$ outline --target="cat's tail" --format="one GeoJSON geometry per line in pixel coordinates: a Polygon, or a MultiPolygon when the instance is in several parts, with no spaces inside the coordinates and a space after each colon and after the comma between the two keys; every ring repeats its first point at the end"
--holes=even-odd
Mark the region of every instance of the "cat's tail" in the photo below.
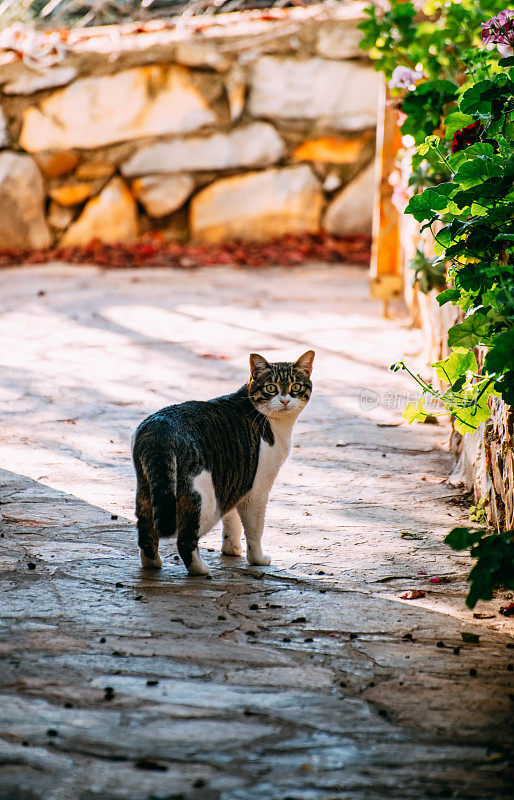
{"type": "Polygon", "coordinates": [[[154,460],[158,462],[153,464],[150,473],[153,477],[150,486],[150,494],[153,512],[155,528],[159,538],[168,538],[176,535],[176,487],[177,481],[176,456],[172,451],[165,454],[155,453],[154,460]]]}
{"type": "Polygon", "coordinates": [[[176,506],[177,474],[176,455],[170,450],[164,453],[164,448],[158,448],[149,452],[139,448],[136,437],[133,453],[138,483],[138,492],[140,486],[149,499],[153,514],[153,519],[155,530],[159,538],[168,538],[174,536],[176,532],[176,506]]]}

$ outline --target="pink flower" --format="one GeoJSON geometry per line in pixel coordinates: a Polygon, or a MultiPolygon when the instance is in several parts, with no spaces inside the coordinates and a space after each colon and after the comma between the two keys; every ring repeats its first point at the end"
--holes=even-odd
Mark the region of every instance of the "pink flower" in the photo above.
{"type": "Polygon", "coordinates": [[[514,10],[506,9],[482,24],[482,41],[484,45],[495,45],[502,56],[508,56],[513,54],[514,50],[514,10]]]}
{"type": "Polygon", "coordinates": [[[406,89],[410,90],[414,88],[416,83],[423,78],[423,74],[417,70],[413,70],[404,66],[399,66],[394,69],[389,84],[389,88],[394,89],[406,89]]]}

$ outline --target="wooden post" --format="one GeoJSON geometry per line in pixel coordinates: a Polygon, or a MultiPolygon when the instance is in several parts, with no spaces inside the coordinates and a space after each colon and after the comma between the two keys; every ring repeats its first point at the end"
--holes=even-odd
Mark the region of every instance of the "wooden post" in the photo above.
{"type": "Polygon", "coordinates": [[[388,179],[395,166],[395,158],[401,147],[401,134],[398,124],[398,111],[387,103],[388,94],[384,75],[382,77],[381,92],[379,102],[375,167],[375,190],[373,216],[373,236],[370,273],[372,297],[383,300],[384,308],[384,316],[388,316],[388,303],[393,298],[401,298],[403,290],[403,276],[401,271],[399,229],[399,214],[391,201],[393,188],[388,179]]]}

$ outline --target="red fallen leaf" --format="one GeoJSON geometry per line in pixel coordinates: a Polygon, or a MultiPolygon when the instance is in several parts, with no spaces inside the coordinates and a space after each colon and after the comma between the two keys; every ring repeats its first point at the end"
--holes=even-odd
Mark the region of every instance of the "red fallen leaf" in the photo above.
{"type": "Polygon", "coordinates": [[[418,590],[412,590],[407,592],[400,596],[400,599],[409,600],[411,600],[421,598],[426,596],[426,592],[418,590]]]}
{"type": "Polygon", "coordinates": [[[500,607],[499,612],[503,615],[508,617],[513,616],[514,616],[514,603],[510,603],[508,606],[504,606],[500,607]]]}
{"type": "Polygon", "coordinates": [[[420,571],[416,574],[421,575],[425,575],[428,573],[425,571],[420,571]]]}
{"type": "Polygon", "coordinates": [[[228,241],[217,244],[194,244],[165,240],[160,230],[148,234],[131,244],[102,244],[97,238],[85,246],[26,251],[0,250],[0,268],[26,263],[45,263],[52,260],[60,260],[78,264],[96,264],[106,269],[145,267],[171,267],[184,269],[224,264],[245,268],[291,266],[315,260],[331,263],[349,262],[355,264],[368,264],[370,254],[370,237],[359,235],[337,237],[324,233],[316,235],[297,235],[291,234],[265,242],[228,241]]]}
{"type": "Polygon", "coordinates": [[[209,353],[205,353],[200,355],[201,358],[217,360],[228,360],[228,356],[221,355],[209,353]]]}
{"type": "Polygon", "coordinates": [[[441,579],[440,579],[436,577],[432,577],[429,579],[431,583],[439,584],[442,582],[441,579]]]}

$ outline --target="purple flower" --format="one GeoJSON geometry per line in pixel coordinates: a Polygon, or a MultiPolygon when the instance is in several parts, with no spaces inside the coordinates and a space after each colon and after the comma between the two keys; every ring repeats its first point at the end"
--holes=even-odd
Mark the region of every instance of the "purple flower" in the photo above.
{"type": "Polygon", "coordinates": [[[514,10],[506,9],[482,24],[482,41],[484,45],[495,45],[502,56],[508,56],[513,54],[514,50],[514,10]]]}
{"type": "Polygon", "coordinates": [[[418,81],[422,79],[423,75],[422,73],[404,66],[399,66],[394,69],[389,84],[389,88],[393,89],[397,88],[400,89],[411,89],[418,81]]]}

